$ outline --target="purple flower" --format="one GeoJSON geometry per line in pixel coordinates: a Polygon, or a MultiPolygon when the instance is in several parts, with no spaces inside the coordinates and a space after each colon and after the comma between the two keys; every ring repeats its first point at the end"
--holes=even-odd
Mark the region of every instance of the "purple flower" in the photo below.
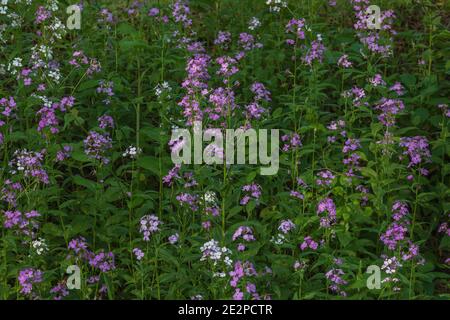
{"type": "Polygon", "coordinates": [[[13,211],[4,211],[4,227],[7,229],[15,229],[19,232],[32,238],[34,238],[36,232],[39,228],[39,223],[34,218],[40,217],[39,212],[33,210],[24,214],[17,210],[13,211]]]}
{"type": "Polygon", "coordinates": [[[429,150],[429,145],[428,141],[425,137],[421,136],[416,136],[414,137],[402,137],[399,144],[400,146],[405,148],[403,154],[408,156],[410,160],[409,165],[408,163],[408,168],[415,167],[424,162],[429,162],[431,158],[431,154],[429,150]]]}
{"type": "Polygon", "coordinates": [[[69,242],[68,247],[68,249],[73,251],[76,255],[80,256],[84,256],[89,252],[87,243],[85,238],[81,237],[79,237],[74,239],[73,239],[69,242]]]}
{"type": "Polygon", "coordinates": [[[114,128],[114,121],[112,117],[108,115],[103,115],[98,118],[99,127],[102,129],[110,128],[114,128]]]}
{"type": "Polygon", "coordinates": [[[382,98],[379,103],[379,104],[374,107],[376,111],[382,111],[378,118],[381,123],[387,127],[391,127],[395,125],[395,116],[399,113],[405,108],[404,104],[401,100],[395,99],[390,99],[382,98]]]}
{"type": "Polygon", "coordinates": [[[59,283],[54,287],[50,290],[50,293],[55,294],[54,298],[52,299],[56,300],[60,300],[65,297],[69,295],[69,292],[67,288],[66,283],[65,281],[62,281],[59,283]]]}
{"type": "Polygon", "coordinates": [[[289,219],[285,220],[282,220],[279,227],[278,226],[278,230],[285,234],[289,233],[289,231],[290,231],[296,227],[296,225],[289,219]]]}
{"type": "Polygon", "coordinates": [[[360,142],[358,139],[354,139],[348,138],[345,142],[344,146],[342,150],[342,151],[344,154],[348,153],[352,151],[356,151],[357,149],[361,148],[360,142]]]}
{"type": "Polygon", "coordinates": [[[240,226],[234,233],[232,237],[232,240],[235,241],[240,238],[241,238],[245,241],[249,242],[254,241],[256,240],[253,234],[253,229],[247,226],[240,226]]]}
{"type": "Polygon", "coordinates": [[[234,92],[227,88],[219,87],[212,92],[209,96],[209,101],[213,106],[210,108],[206,108],[205,110],[209,115],[210,120],[219,120],[221,117],[225,119],[229,111],[234,109],[236,107],[235,102],[234,92]]]}
{"type": "Polygon", "coordinates": [[[33,289],[33,285],[42,282],[43,278],[42,279],[43,273],[39,269],[27,268],[25,269],[24,269],[19,272],[18,280],[20,287],[21,285],[20,293],[27,295],[31,294],[33,289]]]}
{"type": "Polygon", "coordinates": [[[395,221],[399,221],[400,220],[404,217],[409,214],[409,210],[407,205],[400,201],[395,201],[392,207],[392,213],[393,213],[392,217],[395,221]]]}
{"type": "Polygon", "coordinates": [[[327,279],[331,282],[330,289],[330,290],[343,296],[346,296],[346,292],[341,289],[341,286],[347,284],[347,281],[342,278],[343,275],[345,275],[344,271],[341,269],[335,268],[331,268],[325,275],[327,279]]]}
{"type": "Polygon", "coordinates": [[[11,174],[23,173],[24,177],[32,177],[45,184],[49,184],[49,178],[47,172],[43,168],[42,164],[46,150],[44,149],[39,152],[28,151],[26,149],[22,150],[16,150],[13,155],[13,159],[8,163],[11,168],[11,174]]]}
{"type": "Polygon", "coordinates": [[[190,9],[186,2],[181,0],[177,0],[172,7],[172,14],[174,18],[175,22],[180,22],[186,28],[192,25],[192,21],[189,17],[190,11],[190,9]]]}
{"type": "Polygon", "coordinates": [[[98,269],[103,272],[107,272],[115,269],[115,258],[113,253],[111,252],[106,253],[102,250],[98,254],[90,256],[89,259],[89,264],[93,267],[98,269]]]}
{"type": "Polygon", "coordinates": [[[390,91],[394,91],[400,96],[404,95],[404,88],[400,82],[396,82],[394,85],[389,88],[390,91]]]}
{"type": "Polygon", "coordinates": [[[237,73],[239,70],[236,65],[237,64],[237,60],[231,57],[227,56],[220,56],[222,57],[218,57],[215,61],[219,65],[219,69],[217,72],[217,74],[222,76],[226,78],[228,78],[237,73]]]}
{"type": "Polygon", "coordinates": [[[281,138],[281,139],[283,143],[282,150],[283,152],[287,152],[291,150],[294,150],[301,146],[302,146],[301,140],[299,135],[296,133],[294,133],[290,135],[283,135],[281,138]]]}
{"type": "Polygon", "coordinates": [[[404,225],[394,222],[388,228],[385,233],[380,236],[380,240],[391,250],[396,250],[398,242],[405,239],[407,231],[408,231],[406,227],[404,225]]]}
{"type": "Polygon", "coordinates": [[[248,105],[244,108],[246,109],[244,113],[245,114],[247,119],[260,119],[262,115],[266,112],[266,109],[262,107],[256,102],[253,102],[248,105]]]}
{"type": "Polygon", "coordinates": [[[348,55],[342,55],[338,60],[337,65],[342,67],[345,68],[349,68],[353,65],[352,64],[349,60],[348,62],[348,55]]]}
{"type": "MultiPolygon", "coordinates": [[[[111,80],[107,82],[103,80],[100,80],[99,85],[96,90],[98,94],[99,93],[106,95],[106,98],[102,101],[107,105],[111,103],[111,99],[110,98],[115,95],[114,94],[113,90],[114,84],[111,80]]],[[[101,121],[100,129],[101,128],[105,129],[108,125],[112,128],[114,127],[114,123],[112,119],[112,118],[108,119],[105,119],[101,121]]],[[[107,116],[102,116],[105,117],[109,117],[107,116]]],[[[100,119],[99,117],[99,121],[100,123],[100,119]]]]}
{"type": "Polygon", "coordinates": [[[35,13],[35,23],[38,24],[39,24],[45,21],[51,17],[51,13],[50,11],[45,9],[45,7],[41,6],[40,5],[35,13]]]}
{"type": "Polygon", "coordinates": [[[59,150],[56,155],[56,161],[61,162],[70,157],[71,155],[72,147],[68,145],[64,145],[62,150],[59,150]]]}
{"type": "Polygon", "coordinates": [[[255,43],[255,39],[253,35],[246,33],[240,33],[238,43],[243,50],[245,51],[249,51],[255,48],[261,48],[263,45],[260,43],[255,43]]]}
{"type": "Polygon", "coordinates": [[[180,203],[182,206],[185,205],[189,206],[192,211],[197,211],[199,207],[198,206],[198,196],[187,193],[180,193],[180,194],[176,196],[176,198],[180,203]]]}
{"type": "Polygon", "coordinates": [[[146,215],[141,218],[140,223],[140,231],[143,235],[144,242],[145,241],[149,241],[152,234],[158,231],[159,231],[160,226],[162,223],[157,216],[152,214],[153,215],[146,215]]]}
{"type": "Polygon", "coordinates": [[[263,84],[259,82],[254,82],[256,83],[253,83],[250,90],[255,95],[254,100],[255,98],[255,101],[265,100],[266,101],[271,101],[270,93],[271,92],[267,90],[263,84]]]}
{"type": "Polygon", "coordinates": [[[303,243],[299,246],[302,251],[303,251],[308,248],[312,249],[313,250],[317,250],[318,246],[318,243],[313,240],[312,237],[308,236],[306,237],[304,237],[304,239],[303,243]]]}
{"type": "Polygon", "coordinates": [[[320,177],[316,180],[316,184],[319,186],[327,186],[331,185],[335,177],[329,170],[324,170],[319,172],[318,171],[317,176],[320,177]]]}
{"type": "Polygon", "coordinates": [[[325,51],[325,47],[322,43],[322,42],[318,40],[314,40],[311,44],[311,47],[302,59],[302,61],[306,64],[310,66],[314,63],[314,61],[322,62],[323,56],[325,51]]]}
{"type": "Polygon", "coordinates": [[[334,203],[332,199],[330,198],[326,198],[322,200],[318,203],[317,210],[317,214],[319,215],[324,212],[328,212],[328,215],[324,217],[321,217],[320,223],[321,227],[323,227],[327,228],[334,224],[336,221],[336,208],[334,203]]]}
{"type": "Polygon", "coordinates": [[[253,184],[243,186],[242,189],[245,193],[244,197],[241,199],[240,203],[241,205],[245,205],[252,199],[257,200],[260,198],[261,194],[261,188],[258,184],[254,183],[251,183],[253,184]]]}
{"type": "Polygon", "coordinates": [[[381,85],[385,85],[386,84],[384,80],[383,80],[381,75],[380,74],[376,74],[374,77],[369,80],[369,81],[372,85],[376,87],[381,85]]]}
{"type": "Polygon", "coordinates": [[[100,11],[100,17],[98,20],[98,22],[103,23],[107,23],[111,24],[115,22],[115,20],[113,14],[106,8],[102,8],[100,11]]]}
{"type": "Polygon", "coordinates": [[[169,186],[172,186],[174,179],[180,178],[180,176],[178,174],[181,167],[181,165],[179,164],[175,164],[173,168],[169,171],[167,175],[163,177],[162,182],[163,180],[163,183],[169,186]]]}
{"type": "Polygon", "coordinates": [[[168,239],[169,243],[173,245],[177,243],[179,239],[179,235],[180,234],[176,233],[170,236],[169,237],[168,239]]]}
{"type": "Polygon", "coordinates": [[[17,196],[16,192],[21,190],[23,189],[21,184],[17,182],[12,182],[11,180],[7,179],[4,181],[4,185],[1,191],[0,199],[3,200],[8,203],[8,205],[14,208],[17,206],[17,196]]]}
{"type": "Polygon", "coordinates": [[[112,148],[112,140],[107,133],[103,134],[98,133],[94,131],[90,131],[89,134],[84,141],[85,153],[90,157],[94,159],[99,160],[104,164],[109,164],[109,159],[105,157],[105,153],[112,148]]]}
{"type": "Polygon", "coordinates": [[[155,8],[151,8],[148,13],[148,16],[152,16],[153,17],[159,15],[160,11],[158,8],[154,7],[155,8]]]}
{"type": "Polygon", "coordinates": [[[214,41],[215,46],[216,45],[220,45],[222,48],[227,49],[228,47],[228,45],[231,41],[231,33],[227,31],[219,31],[217,37],[214,41]]]}
{"type": "Polygon", "coordinates": [[[136,259],[140,261],[144,257],[144,253],[141,249],[137,248],[135,248],[132,250],[134,255],[135,255],[136,259]]]}
{"type": "Polygon", "coordinates": [[[304,195],[297,191],[293,190],[291,190],[290,195],[292,197],[298,198],[298,199],[302,200],[304,199],[304,195]]]}
{"type": "Polygon", "coordinates": [[[285,28],[285,32],[289,34],[290,33],[294,34],[296,36],[296,40],[290,39],[287,40],[289,45],[293,45],[295,44],[297,40],[301,40],[305,39],[305,29],[304,31],[305,24],[305,20],[303,19],[291,19],[288,23],[285,28]]]}
{"type": "Polygon", "coordinates": [[[243,300],[244,295],[242,291],[238,288],[237,289],[236,287],[235,292],[233,296],[233,300],[243,300]]]}

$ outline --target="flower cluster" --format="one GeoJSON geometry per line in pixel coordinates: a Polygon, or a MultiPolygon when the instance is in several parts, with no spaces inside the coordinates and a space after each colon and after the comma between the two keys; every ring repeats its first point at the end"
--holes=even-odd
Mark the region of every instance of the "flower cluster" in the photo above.
{"type": "Polygon", "coordinates": [[[319,186],[330,186],[335,178],[335,177],[331,171],[327,170],[324,170],[317,173],[318,179],[316,179],[316,184],[319,186]]]}
{"type": "Polygon", "coordinates": [[[19,272],[18,280],[20,287],[21,285],[20,293],[24,294],[25,295],[31,295],[33,292],[33,285],[34,285],[43,281],[43,273],[41,270],[37,269],[29,268],[25,268],[27,269],[24,269],[19,272]]]}
{"type": "Polygon", "coordinates": [[[246,205],[252,198],[256,201],[258,201],[261,196],[261,186],[255,183],[251,183],[253,184],[243,186],[242,189],[245,193],[244,197],[241,198],[240,203],[242,205],[246,205]]]}
{"type": "Polygon", "coordinates": [[[13,211],[4,211],[4,227],[7,229],[13,229],[34,239],[36,232],[39,228],[39,224],[35,218],[40,217],[40,213],[34,210],[29,212],[22,214],[23,213],[17,210],[13,211]]]}
{"type": "MultiPolygon", "coordinates": [[[[408,168],[416,167],[422,164],[430,161],[431,155],[429,149],[429,145],[428,141],[425,137],[421,136],[416,136],[414,137],[405,137],[401,138],[399,145],[404,148],[403,155],[407,155],[409,157],[409,161],[408,168]]],[[[426,176],[426,171],[420,169],[420,173],[426,176]]]]}
{"type": "Polygon", "coordinates": [[[376,110],[381,112],[378,118],[381,123],[387,127],[391,127],[395,125],[396,122],[395,117],[398,114],[405,108],[403,101],[396,99],[392,99],[382,98],[380,102],[373,108],[376,110]]]}
{"type": "Polygon", "coordinates": [[[346,296],[348,294],[340,287],[346,285],[348,282],[342,277],[346,274],[345,273],[342,269],[338,268],[331,268],[325,275],[326,277],[331,283],[329,287],[331,291],[336,293],[342,296],[346,296]]]}
{"type": "MultiPolygon", "coordinates": [[[[252,228],[251,228],[247,226],[240,226],[234,233],[231,240],[235,241],[241,238],[243,241],[247,242],[251,242],[256,240],[256,238],[254,237],[252,228]]],[[[246,248],[244,244],[240,243],[239,243],[237,247],[238,251],[244,251],[246,248]]]]}
{"type": "Polygon", "coordinates": [[[253,277],[257,275],[256,271],[254,268],[253,264],[247,261],[243,263],[241,261],[237,261],[234,265],[234,269],[228,273],[231,276],[230,285],[235,290],[233,296],[233,300],[244,300],[244,292],[251,296],[252,300],[260,300],[260,297],[256,290],[256,286],[254,283],[246,281],[245,277],[253,277]]]}
{"type": "Polygon", "coordinates": [[[330,198],[326,198],[322,200],[318,203],[317,210],[317,214],[319,215],[325,212],[328,214],[324,217],[320,217],[320,226],[326,228],[328,228],[332,226],[336,221],[336,207],[333,200],[330,198]]]}
{"type": "Polygon", "coordinates": [[[317,249],[319,245],[317,242],[312,239],[313,238],[309,236],[305,236],[303,241],[299,246],[299,248],[303,251],[309,248],[313,250],[317,250],[317,249]]]}
{"type": "Polygon", "coordinates": [[[175,197],[183,207],[185,205],[189,207],[192,211],[196,211],[199,209],[198,202],[199,200],[197,195],[195,195],[187,193],[181,193],[175,197]]]}
{"type": "Polygon", "coordinates": [[[162,223],[157,216],[152,214],[153,215],[147,215],[143,216],[140,220],[140,232],[142,233],[144,241],[150,241],[150,236],[158,231],[159,231],[160,226],[162,223]]]}
{"type": "Polygon", "coordinates": [[[105,155],[108,150],[112,148],[112,140],[107,133],[102,134],[95,131],[90,131],[89,134],[84,141],[84,146],[86,155],[87,155],[91,158],[98,160],[104,164],[109,164],[109,159],[105,155]]]}
{"type": "Polygon", "coordinates": [[[49,184],[49,178],[47,173],[42,164],[46,151],[45,149],[39,152],[29,151],[25,149],[21,150],[17,150],[14,152],[13,159],[8,163],[11,168],[11,173],[14,174],[22,173],[24,177],[29,177],[37,179],[37,181],[41,182],[45,184],[49,184]]]}
{"type": "Polygon", "coordinates": [[[224,247],[220,247],[218,241],[212,239],[208,241],[201,246],[200,250],[202,254],[200,261],[208,260],[212,261],[214,266],[216,266],[218,262],[223,261],[226,266],[231,266],[233,262],[230,258],[231,252],[228,248],[224,247]]]}
{"type": "Polygon", "coordinates": [[[295,150],[301,146],[302,146],[301,140],[299,135],[296,133],[294,133],[290,135],[283,135],[281,138],[282,143],[283,141],[282,151],[285,152],[295,150]]]}

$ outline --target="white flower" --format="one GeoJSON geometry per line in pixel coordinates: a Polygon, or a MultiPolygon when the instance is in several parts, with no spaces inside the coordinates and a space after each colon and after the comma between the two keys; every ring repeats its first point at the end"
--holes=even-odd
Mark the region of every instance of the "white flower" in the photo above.
{"type": "Polygon", "coordinates": [[[215,192],[213,191],[207,191],[206,193],[205,191],[204,197],[205,203],[209,205],[213,205],[217,204],[217,197],[215,192]]]}
{"type": "Polygon", "coordinates": [[[142,151],[142,149],[134,146],[129,146],[122,155],[123,157],[127,157],[128,156],[133,159],[137,158],[137,155],[141,153],[142,151]]]}
{"type": "Polygon", "coordinates": [[[272,237],[270,241],[276,245],[280,245],[284,243],[286,238],[285,237],[283,234],[279,234],[275,237],[272,237]]]}
{"type": "Polygon", "coordinates": [[[250,30],[254,30],[262,25],[261,24],[261,23],[258,18],[254,17],[252,17],[249,23],[249,27],[248,27],[250,30]]]}
{"type": "MultiPolygon", "coordinates": [[[[168,93],[172,91],[172,89],[169,84],[169,83],[165,81],[165,82],[162,83],[155,86],[154,90],[157,97],[158,97],[162,96],[160,95],[166,92],[168,93]]],[[[171,95],[167,94],[167,97],[170,98],[170,96],[171,95]]]]}
{"type": "Polygon", "coordinates": [[[217,272],[213,274],[213,277],[218,277],[222,278],[226,277],[226,273],[224,272],[217,272]]]}
{"type": "Polygon", "coordinates": [[[40,238],[33,240],[31,244],[33,249],[35,250],[36,254],[40,255],[45,252],[48,251],[48,247],[44,239],[40,238]]]}

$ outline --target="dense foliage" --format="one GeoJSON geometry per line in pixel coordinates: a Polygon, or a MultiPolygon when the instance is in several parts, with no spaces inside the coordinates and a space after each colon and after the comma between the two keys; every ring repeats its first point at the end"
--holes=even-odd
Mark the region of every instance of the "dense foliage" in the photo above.
{"type": "Polygon", "coordinates": [[[450,267],[449,143],[450,91],[450,9],[448,1],[380,0],[380,28],[370,28],[369,0],[301,0],[81,1],[81,29],[67,27],[69,1],[43,0],[0,0],[0,199],[0,298],[11,299],[450,299],[449,271],[450,267]],[[194,121],[202,121],[204,128],[280,129],[280,168],[276,175],[260,175],[259,165],[173,164],[170,154],[184,142],[170,139],[173,128],[192,128],[194,121]],[[68,289],[73,273],[66,268],[74,265],[80,267],[81,289],[68,289]],[[380,289],[370,277],[380,270],[380,289]]]}

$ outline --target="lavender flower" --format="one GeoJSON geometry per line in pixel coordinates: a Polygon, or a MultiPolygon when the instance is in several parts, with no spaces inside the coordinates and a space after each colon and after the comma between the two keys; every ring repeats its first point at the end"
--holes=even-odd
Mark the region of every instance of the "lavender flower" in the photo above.
{"type": "Polygon", "coordinates": [[[20,293],[27,295],[33,294],[32,293],[33,289],[33,285],[42,282],[43,278],[43,273],[39,269],[27,268],[25,269],[24,269],[19,272],[18,280],[20,287],[21,285],[20,293]]]}
{"type": "Polygon", "coordinates": [[[47,173],[42,164],[46,151],[45,149],[38,152],[34,152],[25,149],[21,150],[16,150],[13,155],[13,159],[8,163],[11,168],[11,173],[14,174],[23,173],[24,177],[29,177],[36,178],[40,182],[45,184],[49,184],[49,178],[47,173]]]}
{"type": "Polygon", "coordinates": [[[157,216],[152,214],[153,215],[146,215],[141,218],[140,223],[140,231],[143,235],[143,237],[144,241],[150,241],[150,236],[158,231],[159,231],[160,226],[162,223],[157,216]]]}
{"type": "Polygon", "coordinates": [[[189,206],[192,211],[197,211],[198,209],[198,196],[187,193],[180,193],[176,198],[180,203],[182,206],[185,205],[189,206]]]}
{"type": "Polygon", "coordinates": [[[317,250],[318,246],[318,243],[313,240],[312,237],[308,236],[306,237],[304,237],[304,239],[303,243],[299,245],[300,249],[303,251],[308,248],[312,249],[313,250],[317,250]]]}
{"type": "Polygon", "coordinates": [[[314,61],[318,61],[320,64],[322,61],[325,50],[325,47],[320,40],[315,40],[311,43],[311,47],[309,50],[302,59],[303,62],[309,66],[313,66],[314,61]]]}
{"type": "Polygon", "coordinates": [[[142,260],[143,256],[144,258],[144,253],[141,249],[137,248],[132,249],[133,253],[138,261],[142,260]]]}
{"type": "Polygon", "coordinates": [[[102,249],[98,254],[94,255],[91,256],[89,260],[89,264],[93,267],[98,269],[103,272],[106,272],[111,271],[115,269],[115,258],[113,252],[109,252],[105,253],[102,249]]]}
{"type": "Polygon", "coordinates": [[[112,148],[112,140],[108,134],[101,134],[94,131],[90,131],[89,134],[84,141],[85,153],[90,157],[94,159],[99,160],[104,164],[109,164],[109,159],[104,155],[108,150],[112,148]]]}
{"type": "Polygon", "coordinates": [[[352,65],[352,61],[351,63],[348,59],[348,55],[342,55],[338,60],[337,65],[344,68],[350,68],[352,65]]]}
{"type": "Polygon", "coordinates": [[[99,126],[101,129],[114,128],[114,121],[112,117],[108,115],[102,115],[104,116],[100,116],[98,119],[99,126]]]}
{"type": "Polygon", "coordinates": [[[319,215],[327,211],[328,215],[324,217],[321,217],[320,222],[321,227],[328,228],[336,222],[336,208],[334,203],[332,199],[330,198],[326,198],[322,200],[318,203],[317,210],[317,214],[319,215]]]}
{"type": "Polygon", "coordinates": [[[389,227],[386,231],[385,233],[380,236],[380,240],[391,250],[396,250],[398,243],[399,242],[405,239],[407,231],[408,231],[406,227],[404,225],[394,222],[389,227]]]}
{"type": "Polygon", "coordinates": [[[317,173],[318,179],[316,179],[316,184],[319,186],[330,186],[335,178],[335,176],[328,170],[324,170],[317,173]]]}
{"type": "Polygon", "coordinates": [[[417,136],[413,137],[405,137],[401,138],[399,145],[405,148],[403,154],[408,156],[410,161],[407,168],[415,167],[424,162],[429,162],[431,158],[431,154],[429,150],[429,145],[428,141],[425,137],[421,136],[417,136]]]}
{"type": "Polygon", "coordinates": [[[177,243],[179,239],[179,235],[180,234],[176,233],[170,236],[169,237],[168,239],[169,243],[173,245],[177,243]]]}
{"type": "Polygon", "coordinates": [[[347,296],[346,292],[341,289],[341,286],[346,285],[348,282],[341,277],[345,275],[345,274],[343,270],[338,268],[331,268],[325,275],[327,279],[331,282],[331,285],[329,286],[330,290],[341,295],[342,296],[347,296]]]}
{"type": "Polygon", "coordinates": [[[261,195],[261,188],[258,184],[254,183],[251,183],[253,184],[243,186],[242,189],[245,193],[244,197],[241,199],[240,204],[242,205],[246,205],[251,199],[258,200],[260,200],[259,199],[261,195]]]}
{"type": "Polygon", "coordinates": [[[289,233],[290,231],[296,227],[296,225],[289,219],[285,220],[282,220],[278,228],[278,230],[285,234],[289,233]]]}
{"type": "Polygon", "coordinates": [[[61,299],[69,295],[69,290],[67,289],[66,282],[64,281],[62,281],[59,283],[54,287],[49,292],[56,295],[52,298],[55,300],[63,300],[61,299]]]}
{"type": "Polygon", "coordinates": [[[395,221],[399,221],[404,217],[409,214],[409,210],[407,206],[407,205],[400,201],[395,201],[392,207],[392,213],[393,213],[392,217],[395,221]]]}

